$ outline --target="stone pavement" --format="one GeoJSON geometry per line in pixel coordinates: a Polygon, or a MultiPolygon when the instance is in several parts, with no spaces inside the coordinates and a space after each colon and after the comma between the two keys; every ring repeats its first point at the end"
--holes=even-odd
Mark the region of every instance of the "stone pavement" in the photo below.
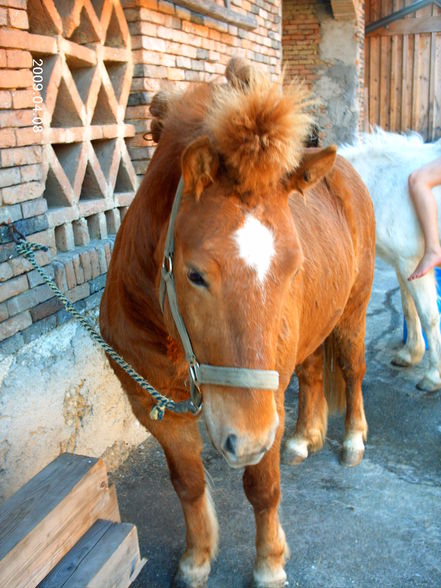
{"type": "MultiPolygon", "coordinates": [[[[282,465],[282,489],[281,518],[291,550],[291,557],[287,565],[289,585],[304,588],[441,587],[441,392],[425,395],[414,386],[422,376],[425,364],[412,370],[391,366],[392,351],[399,346],[402,333],[402,320],[399,290],[392,269],[378,261],[367,325],[367,371],[364,382],[365,409],[369,427],[369,435],[364,460],[360,466],[348,469],[338,463],[338,454],[343,435],[343,416],[331,416],[325,448],[297,467],[282,465]]],[[[181,510],[171,485],[162,451],[154,439],[150,438],[136,449],[112,477],[116,483],[122,519],[137,524],[142,555],[149,560],[135,583],[134,588],[169,588],[184,544],[185,534],[181,510]]],[[[254,556],[254,516],[241,487],[241,472],[231,470],[220,455],[206,442],[204,452],[204,461],[212,486],[220,527],[220,549],[208,583],[209,588],[244,588],[250,586],[254,556]]],[[[294,378],[287,395],[287,430],[293,431],[297,409],[297,384],[294,378]]]]}

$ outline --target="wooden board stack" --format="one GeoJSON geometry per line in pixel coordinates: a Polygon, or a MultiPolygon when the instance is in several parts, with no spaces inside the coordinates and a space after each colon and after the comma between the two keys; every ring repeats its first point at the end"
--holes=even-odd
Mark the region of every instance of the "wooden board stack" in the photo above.
{"type": "Polygon", "coordinates": [[[121,523],[115,488],[108,486],[106,467],[103,460],[65,453],[61,455],[33,478],[0,507],[0,585],[4,588],[29,588],[37,586],[44,588],[82,588],[86,586],[97,588],[121,588],[129,586],[135,579],[145,562],[140,557],[137,532],[135,525],[121,523]]]}

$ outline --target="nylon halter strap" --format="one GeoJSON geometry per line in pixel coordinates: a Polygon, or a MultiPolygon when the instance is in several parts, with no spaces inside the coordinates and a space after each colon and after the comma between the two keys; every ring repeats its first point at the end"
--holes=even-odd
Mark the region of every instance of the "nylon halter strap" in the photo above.
{"type": "Polygon", "coordinates": [[[191,342],[182,317],[179,310],[173,273],[174,236],[174,226],[182,195],[184,183],[181,176],[177,189],[171,212],[166,238],[159,290],[159,300],[162,312],[164,312],[165,295],[167,294],[171,312],[182,343],[189,368],[191,403],[193,407],[192,412],[196,415],[202,408],[202,397],[199,385],[208,384],[244,388],[253,388],[265,390],[277,390],[279,386],[279,376],[278,371],[216,366],[205,364],[199,364],[194,353],[191,342]]]}

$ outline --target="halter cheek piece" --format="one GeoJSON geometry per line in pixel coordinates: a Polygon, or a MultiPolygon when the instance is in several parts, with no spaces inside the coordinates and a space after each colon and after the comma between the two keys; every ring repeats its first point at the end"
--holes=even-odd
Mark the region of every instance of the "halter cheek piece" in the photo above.
{"type": "Polygon", "coordinates": [[[181,340],[189,367],[190,393],[191,394],[190,409],[195,415],[200,412],[202,405],[202,396],[200,388],[201,384],[208,384],[232,387],[277,390],[279,386],[279,376],[278,371],[216,366],[205,364],[199,364],[194,353],[191,342],[182,317],[179,310],[173,273],[174,236],[174,226],[183,191],[183,180],[181,176],[177,189],[171,212],[166,238],[159,290],[159,302],[163,313],[165,297],[167,293],[171,313],[181,340]]]}

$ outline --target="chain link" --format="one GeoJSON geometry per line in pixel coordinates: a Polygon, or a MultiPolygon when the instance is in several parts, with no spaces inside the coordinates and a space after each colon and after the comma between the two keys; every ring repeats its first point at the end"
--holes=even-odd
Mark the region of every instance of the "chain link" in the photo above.
{"type": "Polygon", "coordinates": [[[46,251],[47,247],[36,243],[28,242],[20,232],[10,224],[10,229],[15,242],[18,253],[30,261],[41,277],[54,293],[57,299],[61,301],[66,310],[78,321],[89,334],[93,340],[101,346],[111,359],[125,371],[129,376],[133,378],[140,387],[153,397],[156,403],[149,415],[152,420],[162,420],[166,409],[175,413],[184,413],[189,412],[195,414],[199,410],[195,407],[190,399],[180,402],[175,402],[161,394],[128,364],[102,337],[88,321],[79,313],[68,299],[59,289],[53,280],[44,271],[35,259],[35,252],[40,251],[46,251]]]}

